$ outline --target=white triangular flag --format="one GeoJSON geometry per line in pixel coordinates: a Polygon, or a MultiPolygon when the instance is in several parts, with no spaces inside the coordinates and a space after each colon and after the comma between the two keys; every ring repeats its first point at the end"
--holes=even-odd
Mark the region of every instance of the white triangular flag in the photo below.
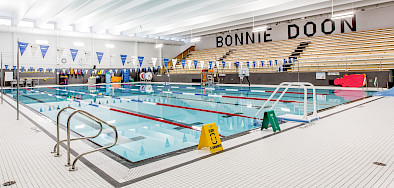
{"type": "Polygon", "coordinates": [[[152,62],[154,67],[156,67],[157,58],[152,58],[152,62]]]}
{"type": "Polygon", "coordinates": [[[204,61],[200,61],[201,67],[202,70],[204,67],[204,61]]]}
{"type": "Polygon", "coordinates": [[[172,64],[174,69],[175,69],[177,61],[177,59],[172,59],[172,64]]]}
{"type": "Polygon", "coordinates": [[[189,70],[190,68],[191,70],[191,65],[192,61],[191,60],[187,60],[189,70]]]}
{"type": "Polygon", "coordinates": [[[216,68],[219,68],[220,62],[218,61],[216,61],[216,68]]]}
{"type": "Polygon", "coordinates": [[[229,66],[229,69],[231,69],[231,65],[232,63],[231,62],[227,62],[229,66]]]}
{"type": "Polygon", "coordinates": [[[38,45],[34,44],[30,45],[31,49],[30,48],[32,56],[34,57],[36,52],[38,48],[38,45]]]}

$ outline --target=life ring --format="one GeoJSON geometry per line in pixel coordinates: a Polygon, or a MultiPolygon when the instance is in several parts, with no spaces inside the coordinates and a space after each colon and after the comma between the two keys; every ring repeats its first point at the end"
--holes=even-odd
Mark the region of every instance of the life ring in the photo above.
{"type": "Polygon", "coordinates": [[[141,80],[145,80],[145,73],[143,72],[141,73],[140,74],[140,78],[141,80]]]}
{"type": "Polygon", "coordinates": [[[146,80],[151,81],[153,76],[151,72],[148,72],[144,74],[145,81],[146,80]]]}

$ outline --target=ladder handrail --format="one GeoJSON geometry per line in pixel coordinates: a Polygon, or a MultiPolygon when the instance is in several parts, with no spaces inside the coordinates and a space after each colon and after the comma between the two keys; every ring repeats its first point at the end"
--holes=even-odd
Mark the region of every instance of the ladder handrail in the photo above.
{"type": "Polygon", "coordinates": [[[54,148],[54,152],[56,152],[56,156],[60,156],[59,152],[59,147],[60,143],[67,141],[67,165],[65,166],[70,166],[70,171],[72,171],[76,170],[75,166],[77,161],[83,156],[97,151],[109,148],[115,145],[116,145],[118,138],[118,133],[116,127],[83,110],[78,110],[74,108],[70,107],[66,107],[59,111],[57,118],[57,131],[58,129],[57,138],[57,143],[54,148]],[[114,137],[114,142],[110,145],[102,147],[80,154],[76,157],[71,165],[70,160],[71,159],[70,154],[70,141],[86,139],[90,139],[98,137],[102,132],[103,127],[102,124],[104,124],[108,126],[114,130],[115,138],[114,137]],[[72,117],[77,114],[80,114],[94,121],[100,125],[100,129],[98,133],[94,136],[77,138],[70,139],[70,124],[72,117]],[[67,138],[68,139],[59,141],[59,124],[60,114],[67,109],[71,109],[74,110],[69,116],[67,120],[67,138]]]}
{"type": "Polygon", "coordinates": [[[255,117],[256,118],[259,114],[278,91],[278,90],[284,86],[286,86],[284,91],[283,91],[279,97],[271,107],[269,110],[272,110],[274,107],[280,100],[287,91],[291,86],[302,86],[304,89],[304,114],[303,118],[306,119],[307,117],[307,87],[311,87],[313,90],[313,106],[314,104],[313,116],[315,117],[317,116],[316,103],[316,90],[313,84],[306,82],[283,82],[279,85],[278,85],[274,92],[271,95],[266,101],[256,114],[255,117]]]}
{"type": "Polygon", "coordinates": [[[60,128],[60,117],[61,113],[68,109],[71,109],[75,111],[76,109],[72,107],[66,107],[62,109],[58,112],[57,117],[57,144],[56,144],[52,153],[56,153],[55,156],[55,157],[59,157],[60,155],[59,147],[60,143],[59,138],[60,140],[60,132],[59,134],[60,128]]]}

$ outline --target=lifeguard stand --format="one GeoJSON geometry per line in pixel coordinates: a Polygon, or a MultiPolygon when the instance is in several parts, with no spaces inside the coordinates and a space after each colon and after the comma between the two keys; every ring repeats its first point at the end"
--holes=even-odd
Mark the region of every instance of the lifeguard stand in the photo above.
{"type": "Polygon", "coordinates": [[[207,70],[209,69],[203,69],[201,72],[201,85],[213,85],[219,83],[219,80],[217,75],[214,71],[213,69],[207,70]]]}

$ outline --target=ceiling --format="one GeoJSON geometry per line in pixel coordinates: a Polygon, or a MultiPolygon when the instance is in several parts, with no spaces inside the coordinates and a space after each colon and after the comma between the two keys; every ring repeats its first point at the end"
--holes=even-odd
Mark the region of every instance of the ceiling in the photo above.
{"type": "MultiPolygon", "coordinates": [[[[254,17],[256,26],[292,19],[330,13],[331,11],[332,0],[0,0],[0,18],[11,20],[11,24],[16,26],[25,20],[34,23],[34,27],[41,28],[48,24],[53,24],[56,30],[63,30],[71,27],[73,31],[81,32],[102,33],[116,35],[153,38],[157,37],[168,40],[176,40],[187,39],[191,37],[209,35],[231,30],[251,28],[254,17]]],[[[381,3],[390,2],[390,0],[334,0],[334,11],[344,11],[359,7],[381,3]]]]}

